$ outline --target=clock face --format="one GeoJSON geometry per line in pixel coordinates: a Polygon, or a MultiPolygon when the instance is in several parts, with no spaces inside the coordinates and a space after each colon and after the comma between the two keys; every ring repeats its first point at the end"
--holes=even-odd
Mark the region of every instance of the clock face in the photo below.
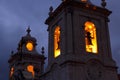
{"type": "Polygon", "coordinates": [[[27,42],[26,47],[28,51],[32,51],[33,49],[33,43],[31,42],[27,42]]]}

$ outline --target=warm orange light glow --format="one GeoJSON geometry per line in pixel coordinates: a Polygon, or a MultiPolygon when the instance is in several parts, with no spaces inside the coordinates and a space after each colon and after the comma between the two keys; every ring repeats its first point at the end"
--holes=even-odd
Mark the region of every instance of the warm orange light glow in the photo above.
{"type": "Polygon", "coordinates": [[[28,72],[31,72],[34,77],[34,66],[30,65],[28,66],[27,67],[28,72]]]}
{"type": "Polygon", "coordinates": [[[28,42],[26,45],[26,48],[30,51],[34,50],[33,49],[33,45],[32,42],[28,42]]]}
{"type": "Polygon", "coordinates": [[[10,73],[10,78],[12,76],[14,72],[14,68],[12,66],[10,73]]]}
{"type": "Polygon", "coordinates": [[[88,0],[81,0],[82,2],[86,2],[88,0]]]}
{"type": "Polygon", "coordinates": [[[86,49],[87,52],[97,53],[98,52],[97,49],[97,44],[96,31],[95,25],[91,22],[87,21],[85,24],[85,35],[86,49]]]}
{"type": "Polygon", "coordinates": [[[60,27],[56,27],[54,34],[54,56],[55,58],[59,56],[60,54],[60,27]]]}

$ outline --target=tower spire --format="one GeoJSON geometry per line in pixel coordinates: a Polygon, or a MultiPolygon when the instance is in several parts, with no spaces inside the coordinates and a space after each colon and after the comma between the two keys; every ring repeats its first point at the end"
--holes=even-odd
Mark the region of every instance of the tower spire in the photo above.
{"type": "Polygon", "coordinates": [[[105,0],[102,0],[102,3],[101,4],[103,8],[105,8],[107,4],[105,0]]]}
{"type": "Polygon", "coordinates": [[[28,28],[26,31],[29,35],[31,31],[30,26],[29,25],[28,28]]]}

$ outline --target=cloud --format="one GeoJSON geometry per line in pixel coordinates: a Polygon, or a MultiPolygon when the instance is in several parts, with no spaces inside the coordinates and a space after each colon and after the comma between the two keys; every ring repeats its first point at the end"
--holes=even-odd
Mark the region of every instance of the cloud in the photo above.
{"type": "MultiPolygon", "coordinates": [[[[10,52],[13,50],[16,51],[17,47],[17,45],[22,36],[26,35],[25,29],[26,30],[28,25],[32,26],[31,27],[31,35],[37,39],[38,43],[38,45],[37,49],[40,53],[41,49],[40,51],[41,46],[45,46],[46,50],[46,54],[45,54],[47,57],[48,34],[47,36],[48,32],[46,31],[47,29],[47,25],[44,24],[45,19],[48,17],[49,7],[52,6],[55,8],[60,4],[61,0],[24,0],[0,0],[0,45],[1,43],[0,52],[0,74],[0,79],[3,80],[8,80],[8,74],[9,76],[8,69],[8,65],[7,60],[8,60],[10,56],[10,52]]],[[[114,58],[116,62],[117,60],[117,64],[120,68],[120,62],[119,64],[120,58],[119,60],[120,52],[120,36],[119,38],[120,30],[119,24],[120,26],[120,20],[119,15],[120,17],[119,3],[120,1],[110,0],[112,1],[107,0],[108,4],[108,8],[113,11],[112,15],[110,17],[111,22],[109,23],[111,42],[113,55],[113,59],[114,58]]],[[[93,3],[97,5],[99,4],[100,6],[100,2],[93,0],[95,2],[93,3]]]]}

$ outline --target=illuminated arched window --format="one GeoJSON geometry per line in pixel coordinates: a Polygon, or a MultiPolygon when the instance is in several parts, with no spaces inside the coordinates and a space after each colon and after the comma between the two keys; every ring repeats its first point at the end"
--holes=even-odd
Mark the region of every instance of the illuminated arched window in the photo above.
{"type": "Polygon", "coordinates": [[[12,67],[10,71],[10,78],[12,76],[14,72],[14,68],[12,67]]]}
{"type": "Polygon", "coordinates": [[[96,32],[96,28],[94,24],[92,22],[88,21],[85,23],[85,36],[86,50],[88,52],[97,53],[98,52],[97,49],[97,41],[96,32]]]}
{"type": "Polygon", "coordinates": [[[32,74],[34,78],[34,66],[32,65],[28,65],[27,67],[27,71],[32,73],[32,74]]]}
{"type": "Polygon", "coordinates": [[[60,27],[59,26],[55,28],[54,35],[54,56],[55,58],[59,56],[60,54],[60,27]]]}

